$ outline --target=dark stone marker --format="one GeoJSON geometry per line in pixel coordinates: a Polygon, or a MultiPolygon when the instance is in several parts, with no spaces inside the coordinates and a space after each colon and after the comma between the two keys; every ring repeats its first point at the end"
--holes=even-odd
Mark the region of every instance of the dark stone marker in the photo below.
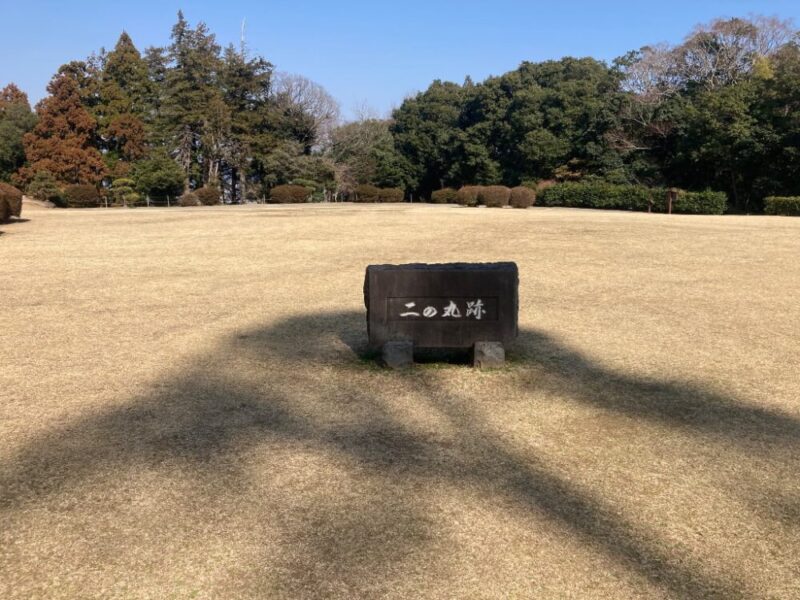
{"type": "MultiPolygon", "coordinates": [[[[411,342],[415,348],[473,349],[477,342],[492,342],[497,345],[474,352],[476,366],[499,366],[504,356],[503,345],[510,343],[518,334],[518,269],[514,262],[500,263],[461,263],[439,264],[371,265],[367,267],[364,289],[370,347],[375,350],[383,348],[389,342],[411,342]]],[[[396,349],[392,346],[389,351],[392,356],[396,349]]]]}

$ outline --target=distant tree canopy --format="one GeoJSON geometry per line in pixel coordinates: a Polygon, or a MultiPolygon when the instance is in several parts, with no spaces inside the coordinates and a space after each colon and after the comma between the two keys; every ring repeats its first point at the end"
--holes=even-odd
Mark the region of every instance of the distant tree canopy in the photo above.
{"type": "Polygon", "coordinates": [[[598,178],[614,183],[640,183],[702,189],[709,187],[726,191],[735,210],[759,210],[764,196],[798,193],[800,161],[800,38],[791,23],[771,18],[717,20],[698,28],[676,47],[646,47],[619,58],[611,66],[590,58],[524,63],[518,69],[475,85],[469,79],[462,85],[436,81],[425,91],[407,100],[393,113],[392,131],[396,148],[408,167],[408,178],[424,196],[439,188],[498,183],[513,186],[527,180],[553,179],[570,180],[598,178]]]}
{"type": "Polygon", "coordinates": [[[222,48],[203,22],[192,27],[180,12],[168,45],[139,51],[124,30],[114,48],[59,67],[34,115],[24,94],[12,84],[0,91],[0,177],[52,197],[68,184],[90,184],[113,194],[112,182],[131,179],[128,194],[177,197],[202,188],[215,189],[226,203],[269,198],[275,186],[297,185],[312,190],[314,200],[336,192],[356,198],[358,188],[401,189],[415,197],[429,198],[435,190],[485,185],[520,186],[545,180],[598,182],[726,191],[733,210],[759,211],[766,196],[797,196],[800,186],[800,37],[791,22],[765,17],[719,19],[697,28],[678,46],[645,46],[608,64],[591,58],[565,58],[537,63],[524,62],[515,70],[475,84],[469,77],[463,84],[435,81],[424,91],[406,99],[387,120],[368,115],[341,125],[337,102],[319,85],[299,75],[276,73],[270,61],[233,46],[222,48]]]}
{"type": "Polygon", "coordinates": [[[338,104],[317,84],[299,76],[283,75],[275,82],[272,63],[261,57],[250,55],[245,48],[221,47],[203,22],[192,27],[180,12],[168,46],[148,48],[141,54],[126,31],[121,34],[114,48],[61,66],[48,87],[49,96],[40,102],[33,116],[23,94],[10,85],[0,101],[0,178],[14,175],[15,182],[26,186],[45,170],[62,187],[68,184],[89,184],[111,190],[113,181],[131,178],[138,193],[154,197],[175,196],[190,190],[215,186],[229,203],[267,196],[272,186],[300,179],[310,180],[324,189],[335,187],[334,166],[322,150],[339,114],[338,104]]]}

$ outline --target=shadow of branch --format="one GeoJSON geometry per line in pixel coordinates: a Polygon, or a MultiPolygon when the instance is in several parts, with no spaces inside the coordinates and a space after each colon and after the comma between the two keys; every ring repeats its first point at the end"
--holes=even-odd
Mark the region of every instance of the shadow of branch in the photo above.
{"type": "MultiPolygon", "coordinates": [[[[386,373],[366,360],[363,314],[354,312],[303,315],[241,334],[221,344],[215,353],[220,358],[236,355],[263,365],[265,376],[261,382],[243,381],[234,370],[208,374],[207,365],[227,362],[204,356],[177,379],[159,383],[155,392],[45,432],[18,449],[0,472],[0,515],[55,496],[99,471],[112,470],[121,473],[136,463],[154,467],[173,462],[201,476],[214,476],[216,465],[224,463],[233,482],[228,457],[241,455],[265,442],[300,442],[321,452],[346,459],[373,473],[400,481],[408,477],[451,486],[483,485],[519,508],[546,514],[576,533],[582,542],[659,587],[683,597],[741,597],[740,581],[723,581],[704,572],[701,565],[688,563],[662,551],[656,532],[641,531],[612,509],[561,477],[540,458],[520,455],[492,433],[466,401],[430,372],[386,373]],[[388,380],[405,391],[426,399],[453,423],[459,441],[446,447],[442,440],[397,421],[380,386],[388,380]],[[347,371],[366,377],[376,387],[364,388],[358,382],[344,383],[327,397],[301,378],[331,366],[347,381],[347,371]],[[309,396],[333,408],[323,414],[307,407],[309,396]],[[343,423],[334,407],[352,411],[358,415],[343,423]],[[302,370],[281,369],[298,364],[302,370]]],[[[788,417],[679,382],[647,381],[607,370],[576,351],[564,347],[542,332],[531,330],[521,332],[515,369],[542,368],[555,381],[568,382],[573,399],[614,412],[736,442],[742,435],[763,440],[765,451],[773,444],[796,446],[800,437],[800,423],[788,417]]],[[[307,585],[322,585],[310,564],[332,564],[343,579],[350,571],[375,572],[405,555],[409,546],[427,544],[436,526],[410,493],[398,504],[390,494],[404,493],[395,488],[380,501],[392,510],[356,504],[353,509],[374,524],[365,528],[363,519],[343,519],[341,503],[318,507],[318,519],[350,529],[322,539],[309,530],[293,529],[289,536],[302,542],[303,554],[289,570],[307,585]],[[345,545],[354,541],[367,546],[357,553],[345,545]],[[379,531],[394,531],[394,546],[379,531]]]]}

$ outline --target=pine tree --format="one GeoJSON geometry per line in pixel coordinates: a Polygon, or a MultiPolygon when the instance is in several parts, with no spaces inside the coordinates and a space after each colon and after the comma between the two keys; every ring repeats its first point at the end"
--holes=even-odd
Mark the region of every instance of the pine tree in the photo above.
{"type": "Polygon", "coordinates": [[[95,109],[98,122],[99,147],[103,153],[109,171],[112,177],[124,177],[130,171],[131,162],[145,156],[147,133],[143,118],[147,113],[147,99],[149,95],[148,65],[142,58],[128,34],[123,31],[114,49],[105,56],[100,76],[99,93],[99,102],[95,109]]]}
{"type": "Polygon", "coordinates": [[[62,74],[55,77],[46,88],[50,95],[37,105],[38,122],[32,131],[24,136],[23,141],[28,165],[19,171],[21,181],[26,182],[31,180],[36,172],[42,170],[50,171],[61,183],[99,183],[105,174],[105,169],[101,155],[93,145],[96,127],[95,121],[82,104],[78,86],[72,77],[62,74]]]}
{"type": "Polygon", "coordinates": [[[215,159],[203,146],[206,125],[218,115],[218,74],[220,67],[220,47],[216,44],[215,37],[201,21],[193,30],[179,11],[178,20],[172,31],[172,42],[167,52],[170,67],[167,71],[165,81],[165,96],[162,108],[162,121],[166,140],[187,176],[186,187],[192,182],[194,187],[201,187],[208,179],[209,174],[215,172],[209,163],[215,159]],[[214,115],[210,114],[213,107],[214,115]]]}

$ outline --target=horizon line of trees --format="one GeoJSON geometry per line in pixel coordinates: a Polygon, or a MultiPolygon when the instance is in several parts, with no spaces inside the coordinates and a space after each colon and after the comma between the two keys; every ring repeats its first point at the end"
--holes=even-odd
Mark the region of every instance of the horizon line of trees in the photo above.
{"type": "Polygon", "coordinates": [[[765,196],[797,195],[800,183],[800,36],[791,21],[770,17],[719,19],[695,28],[681,44],[646,46],[607,63],[588,57],[522,63],[516,70],[475,83],[469,77],[461,84],[435,80],[426,90],[404,100],[388,120],[366,115],[346,124],[340,121],[338,103],[320,86],[301,76],[279,73],[267,59],[252,55],[245,46],[222,48],[202,21],[192,28],[179,11],[168,45],[139,51],[124,31],[113,49],[62,65],[33,113],[23,92],[11,83],[0,92],[0,178],[45,196],[68,184],[91,184],[102,190],[120,190],[131,200],[137,193],[155,198],[206,188],[217,190],[221,199],[235,203],[267,197],[275,185],[304,185],[319,198],[350,194],[360,185],[402,189],[418,198],[429,198],[435,190],[466,185],[517,185],[543,181],[588,181],[726,191],[731,210],[760,211],[765,196]]]}

